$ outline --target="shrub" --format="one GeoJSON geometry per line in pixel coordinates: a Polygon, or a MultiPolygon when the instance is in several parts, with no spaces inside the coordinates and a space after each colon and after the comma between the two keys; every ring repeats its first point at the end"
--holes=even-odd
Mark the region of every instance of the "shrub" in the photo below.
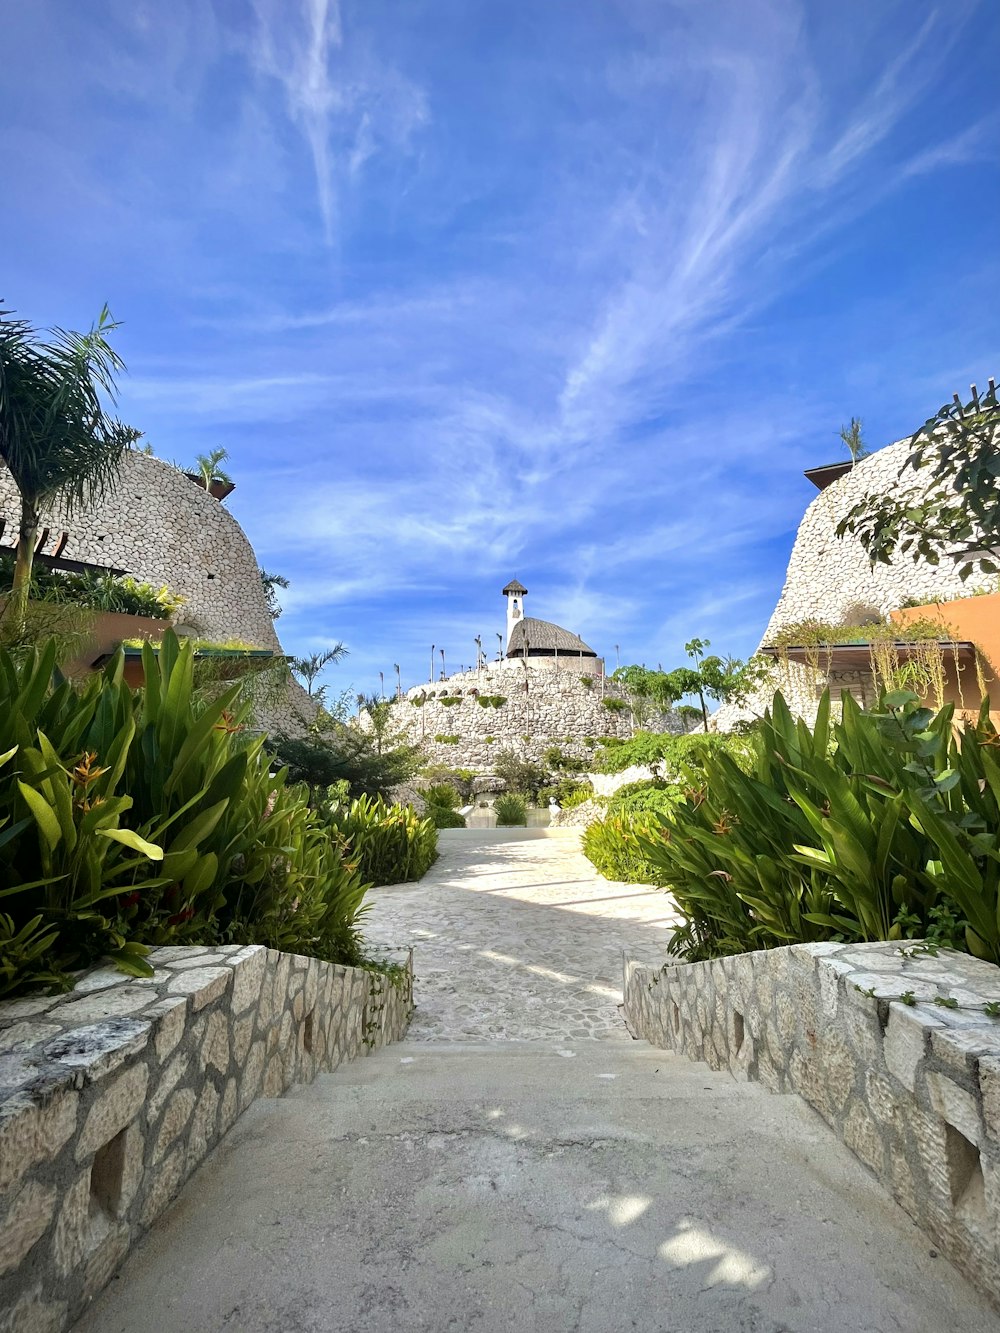
{"type": "Polygon", "coordinates": [[[272,775],[262,739],[247,736],[238,685],[207,701],[195,690],[193,651],[168,630],[158,654],[144,647],[145,690],[133,692],[124,684],[122,654],[78,688],[54,675],[55,644],[15,655],[0,650],[0,880],[5,914],[0,922],[0,991],[69,983],[69,972],[107,956],[126,972],[149,975],[145,945],[255,942],[342,962],[360,958],[356,921],[366,886],[357,868],[307,805],[305,790],[287,785],[286,774],[272,775]]]}
{"type": "Polygon", "coordinates": [[[603,707],[609,711],[615,713],[621,713],[626,711],[629,706],[625,700],[616,696],[609,696],[602,700],[603,707]]]}
{"type": "Polygon", "coordinates": [[[494,695],[477,695],[477,703],[484,708],[501,708],[507,701],[506,696],[494,695]]]}
{"type": "Polygon", "coordinates": [[[512,793],[508,793],[498,797],[494,805],[498,826],[526,826],[527,820],[527,813],[526,802],[522,796],[512,793]]]}
{"type": "Polygon", "coordinates": [[[884,696],[875,710],[865,713],[846,695],[841,719],[831,727],[829,696],[824,696],[814,728],[793,719],[780,693],[749,744],[748,772],[723,750],[708,754],[683,799],[641,843],[667,884],[686,920],[671,942],[671,951],[694,959],[821,939],[872,940],[922,936],[946,927],[976,956],[1000,962],[1000,768],[994,756],[1000,741],[985,705],[977,723],[955,733],[951,705],[935,713],[919,706],[915,695],[902,691],[884,696]]]}
{"type": "Polygon", "coordinates": [[[581,675],[579,679],[581,686],[586,689],[592,689],[594,684],[594,678],[589,675],[581,675]]]}
{"type": "Polygon", "coordinates": [[[538,800],[540,804],[547,804],[551,799],[555,799],[562,808],[567,809],[583,803],[593,795],[593,787],[591,783],[578,781],[570,777],[564,777],[554,784],[540,790],[538,800]]]}
{"type": "Polygon", "coordinates": [[[447,781],[428,786],[422,793],[427,806],[436,806],[444,809],[453,810],[457,808],[460,799],[459,794],[453,785],[447,781]]]}
{"type": "Polygon", "coordinates": [[[668,813],[684,800],[685,785],[677,780],[669,781],[657,780],[627,784],[616,791],[609,800],[609,813],[629,816],[649,812],[668,813]]]}
{"type": "Polygon", "coordinates": [[[679,773],[685,764],[698,761],[703,754],[725,749],[737,755],[746,749],[745,741],[730,734],[704,733],[681,735],[638,731],[629,741],[608,737],[602,738],[601,749],[594,761],[595,770],[605,773],[616,773],[633,766],[657,766],[663,775],[679,773]]]}
{"type": "Polygon", "coordinates": [[[437,743],[451,745],[458,744],[460,740],[460,736],[455,734],[436,734],[434,738],[437,743]]]}
{"type": "Polygon", "coordinates": [[[523,794],[529,801],[536,802],[541,788],[545,785],[547,778],[547,770],[540,765],[520,758],[511,750],[502,750],[496,756],[494,762],[494,774],[504,782],[509,792],[523,794]]]}
{"type": "MultiPolygon", "coordinates": [[[[75,605],[100,612],[115,612],[169,620],[184,603],[184,598],[170,593],[165,586],[158,587],[129,577],[92,572],[72,573],[51,569],[37,562],[32,567],[29,597],[40,602],[75,605]]],[[[5,553],[0,556],[0,594],[9,591],[13,582],[14,556],[5,553]]]]}
{"type": "Polygon", "coordinates": [[[551,746],[546,751],[544,757],[545,763],[553,770],[564,773],[578,773],[583,772],[586,766],[585,761],[574,756],[568,755],[558,746],[551,746]]]}
{"type": "Polygon", "coordinates": [[[418,880],[424,876],[437,857],[436,823],[431,814],[421,819],[410,806],[388,805],[384,800],[361,797],[349,804],[334,800],[322,809],[322,814],[328,828],[342,835],[347,841],[345,851],[366,881],[379,885],[418,880]]]}
{"type": "Polygon", "coordinates": [[[592,823],[584,830],[582,844],[584,853],[600,873],[610,880],[628,883],[663,884],[661,874],[652,865],[640,839],[645,836],[652,836],[655,828],[655,817],[649,816],[608,815],[603,819],[592,823]]]}
{"type": "Polygon", "coordinates": [[[418,750],[414,747],[400,745],[380,749],[375,736],[352,725],[329,720],[329,729],[320,734],[301,737],[276,736],[266,742],[277,763],[288,768],[290,783],[306,783],[314,797],[324,796],[331,785],[339,781],[346,781],[351,798],[363,796],[384,797],[395,787],[408,781],[415,772],[418,750]]]}
{"type": "Polygon", "coordinates": [[[461,696],[443,696],[438,701],[442,706],[449,707],[459,705],[464,701],[461,696]]]}
{"type": "Polygon", "coordinates": [[[443,764],[433,764],[419,770],[419,776],[425,779],[430,787],[445,784],[453,788],[457,795],[457,804],[467,803],[472,797],[474,783],[477,775],[473,769],[453,768],[443,764]]]}
{"type": "Polygon", "coordinates": [[[433,822],[436,829],[459,828],[467,828],[466,819],[456,810],[438,806],[429,806],[427,810],[427,817],[433,822]]]}

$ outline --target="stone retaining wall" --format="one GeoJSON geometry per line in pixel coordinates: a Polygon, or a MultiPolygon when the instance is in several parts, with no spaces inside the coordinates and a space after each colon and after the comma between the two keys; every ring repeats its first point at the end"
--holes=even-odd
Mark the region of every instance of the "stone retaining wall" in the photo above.
{"type": "Polygon", "coordinates": [[[412,964],[397,985],[380,974],[251,946],[224,948],[163,948],[152,951],[153,979],[133,979],[107,968],[84,973],[71,993],[0,1002],[0,1333],[59,1333],[108,1281],[136,1240],[166,1207],[184,1181],[256,1097],[270,1097],[404,1034],[412,1006],[412,964]]]}
{"type": "Polygon", "coordinates": [[[1000,1001],[1000,968],[948,950],[934,956],[894,944],[812,944],[657,969],[625,962],[625,1018],[633,1034],[743,1079],[758,1080],[773,1092],[796,1092],[814,1107],[948,1257],[1000,1307],[1000,1020],[989,1017],[984,1007],[1000,1001]]]}

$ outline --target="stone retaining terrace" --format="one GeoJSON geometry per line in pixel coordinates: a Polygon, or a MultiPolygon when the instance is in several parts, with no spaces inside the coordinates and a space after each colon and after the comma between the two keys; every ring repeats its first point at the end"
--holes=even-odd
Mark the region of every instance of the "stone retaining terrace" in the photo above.
{"type": "Polygon", "coordinates": [[[811,944],[662,968],[625,962],[625,1015],[633,1034],[743,1079],[758,1080],[773,1092],[796,1092],[814,1107],[942,1251],[1000,1307],[1000,1022],[986,1011],[1000,1003],[1000,968],[965,955],[944,950],[934,955],[908,944],[811,944]]]}
{"type": "Polygon", "coordinates": [[[412,1002],[412,964],[394,983],[381,974],[273,951],[260,946],[214,948],[177,947],[152,950],[153,978],[135,980],[109,968],[86,972],[72,992],[0,1002],[0,1332],[5,1333],[56,1333],[74,1319],[109,1279],[139,1235],[161,1214],[180,1186],[249,1105],[398,1038],[406,1031],[412,1002]]]}

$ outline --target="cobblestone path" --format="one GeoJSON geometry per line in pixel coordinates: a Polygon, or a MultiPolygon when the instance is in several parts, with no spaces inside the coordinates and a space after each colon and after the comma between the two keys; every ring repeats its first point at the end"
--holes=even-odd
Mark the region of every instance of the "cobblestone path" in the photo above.
{"type": "Polygon", "coordinates": [[[370,946],[414,946],[417,1010],[409,1034],[409,1041],[561,1040],[629,1040],[617,1008],[621,1001],[621,953],[653,962],[663,959],[672,919],[670,900],[660,891],[603,880],[580,851],[578,830],[516,839],[494,831],[459,831],[441,836],[439,860],[422,882],[373,890],[363,930],[370,946]]]}

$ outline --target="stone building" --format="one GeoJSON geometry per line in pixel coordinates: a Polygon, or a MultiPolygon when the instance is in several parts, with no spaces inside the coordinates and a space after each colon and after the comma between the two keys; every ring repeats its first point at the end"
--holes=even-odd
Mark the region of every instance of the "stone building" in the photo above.
{"type": "Polygon", "coordinates": [[[545,668],[603,676],[604,664],[594,651],[576,634],[554,623],[523,616],[523,600],[528,591],[515,579],[502,590],[507,603],[507,634],[506,657],[508,661],[523,661],[532,668],[545,668]]]}
{"type": "MultiPolygon", "coordinates": [[[[869,494],[888,493],[897,485],[912,447],[908,437],[852,464],[848,461],[807,470],[805,474],[820,492],[809,504],[799,526],[778,603],[764,631],[758,651],[767,651],[781,632],[811,619],[831,625],[863,625],[897,616],[901,625],[907,618],[901,608],[919,604],[943,613],[946,624],[950,604],[969,595],[971,585],[960,578],[960,561],[944,557],[935,565],[901,556],[889,564],[872,565],[863,544],[853,535],[836,536],[837,525],[853,506],[869,494]]],[[[873,697],[871,661],[863,642],[831,655],[822,672],[793,659],[776,671],[768,686],[745,706],[725,705],[714,714],[713,725],[722,731],[761,714],[778,686],[799,714],[808,719],[814,718],[819,694],[828,684],[835,699],[846,690],[864,703],[873,697]]],[[[943,627],[942,640],[949,639],[950,631],[943,627]]],[[[958,644],[960,651],[973,646],[958,644]]]]}
{"type": "MultiPolygon", "coordinates": [[[[238,522],[224,505],[173,464],[133,450],[124,457],[117,485],[69,514],[59,506],[43,511],[38,548],[41,558],[57,566],[125,574],[158,587],[163,585],[185,600],[175,620],[180,634],[217,642],[237,641],[280,654],[282,650],[269,609],[254,550],[238,522]]],[[[8,470],[0,466],[0,551],[10,550],[17,538],[20,497],[8,470]]],[[[294,714],[309,709],[305,692],[292,680],[279,701],[268,708],[261,724],[294,727],[294,714]]]]}
{"type": "MultiPolygon", "coordinates": [[[[554,623],[524,616],[525,587],[514,579],[502,590],[507,602],[507,645],[500,659],[490,662],[480,652],[477,668],[411,688],[393,707],[393,725],[412,743],[420,744],[431,762],[488,772],[500,750],[512,750],[522,757],[540,763],[551,746],[585,759],[602,737],[629,738],[633,730],[631,712],[618,684],[605,675],[603,660],[578,635],[554,623]]],[[[683,730],[673,714],[649,721],[653,728],[683,730]]]]}

